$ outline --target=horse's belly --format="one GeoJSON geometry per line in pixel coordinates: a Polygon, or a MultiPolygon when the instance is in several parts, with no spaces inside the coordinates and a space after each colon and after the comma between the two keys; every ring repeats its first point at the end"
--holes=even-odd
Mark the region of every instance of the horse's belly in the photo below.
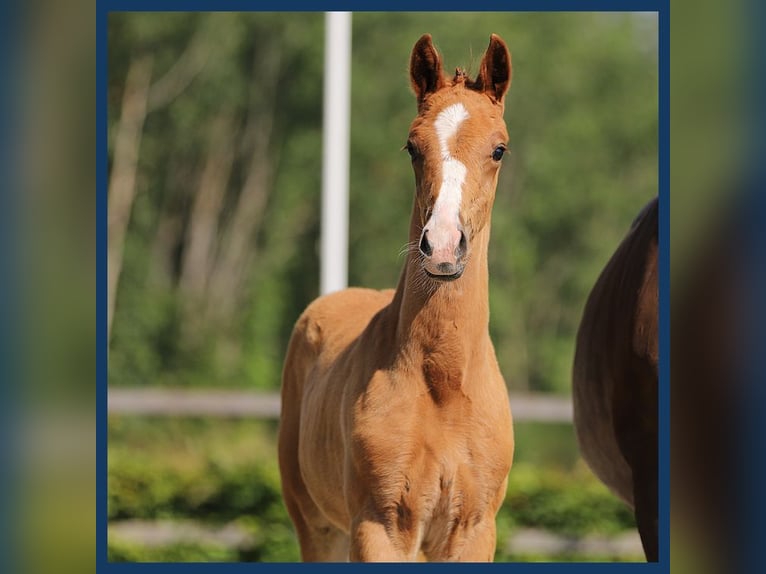
{"type": "Polygon", "coordinates": [[[574,408],[575,426],[578,440],[583,457],[596,476],[615,494],[633,507],[633,487],[632,472],[620,449],[616,439],[613,416],[606,396],[594,393],[588,395],[580,385],[588,383],[581,381],[575,384],[574,395],[574,408]]]}

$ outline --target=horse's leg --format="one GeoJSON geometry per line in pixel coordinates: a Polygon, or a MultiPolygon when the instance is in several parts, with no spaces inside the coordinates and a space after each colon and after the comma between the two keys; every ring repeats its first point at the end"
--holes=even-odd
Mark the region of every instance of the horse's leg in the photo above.
{"type": "Polygon", "coordinates": [[[632,472],[632,487],[634,514],[647,561],[658,561],[658,441],[657,418],[657,382],[656,367],[639,357],[634,357],[632,362],[626,370],[622,385],[617,388],[615,394],[615,432],[620,449],[632,472]]]}
{"type": "Polygon", "coordinates": [[[303,480],[298,456],[303,386],[306,373],[315,359],[315,350],[305,333],[306,322],[302,321],[297,325],[289,343],[282,380],[282,408],[279,427],[278,448],[282,493],[289,515],[295,527],[301,551],[302,560],[306,562],[327,561],[346,561],[348,557],[348,536],[328,521],[312,499],[303,480]]]}
{"type": "Polygon", "coordinates": [[[280,440],[280,461],[282,472],[282,484],[283,496],[288,512],[295,527],[301,551],[301,559],[305,562],[344,562],[348,560],[349,547],[347,535],[328,521],[312,499],[303,481],[298,463],[297,439],[291,448],[291,432],[286,430],[280,440]]]}
{"type": "Polygon", "coordinates": [[[481,522],[467,527],[461,526],[454,530],[449,539],[428,550],[425,554],[425,558],[430,562],[493,562],[496,546],[496,525],[494,515],[487,515],[481,522]]]}
{"type": "Polygon", "coordinates": [[[393,542],[395,537],[400,537],[400,532],[386,528],[382,523],[371,516],[366,516],[359,520],[355,520],[352,527],[349,559],[354,562],[399,562],[412,561],[416,559],[416,548],[410,552],[401,549],[402,544],[393,542]]]}
{"type": "Polygon", "coordinates": [[[324,519],[315,519],[319,515],[314,515],[314,519],[310,524],[300,513],[297,517],[291,513],[298,537],[301,550],[301,561],[306,562],[346,562],[349,558],[349,539],[347,535],[324,519]]]}
{"type": "Polygon", "coordinates": [[[634,465],[634,496],[635,516],[637,525],[647,561],[652,562],[658,561],[658,488],[657,479],[658,475],[657,456],[657,449],[650,446],[640,453],[634,465]]]}
{"type": "Polygon", "coordinates": [[[328,521],[310,496],[302,477],[298,459],[298,432],[300,416],[299,401],[287,401],[283,406],[282,419],[280,425],[279,448],[279,459],[283,498],[291,519],[295,527],[301,550],[301,557],[304,562],[335,561],[347,561],[349,549],[348,536],[328,521]]]}
{"type": "Polygon", "coordinates": [[[496,548],[496,524],[493,516],[486,519],[475,527],[473,534],[470,539],[466,541],[460,553],[456,559],[461,562],[493,562],[496,548]]]}
{"type": "Polygon", "coordinates": [[[497,541],[496,538],[496,517],[505,499],[508,485],[508,477],[506,476],[496,492],[491,508],[487,510],[482,520],[477,524],[473,526],[471,537],[461,551],[457,559],[464,562],[494,562],[497,541]]]}

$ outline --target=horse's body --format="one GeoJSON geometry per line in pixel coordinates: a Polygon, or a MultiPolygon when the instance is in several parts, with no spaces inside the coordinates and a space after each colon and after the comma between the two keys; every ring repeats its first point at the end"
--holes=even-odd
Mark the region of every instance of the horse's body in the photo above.
{"type": "Polygon", "coordinates": [[[411,82],[418,101],[418,114],[411,127],[407,148],[412,159],[417,187],[409,233],[411,248],[396,290],[349,289],[316,299],[296,322],[284,365],[279,450],[283,495],[298,535],[303,561],[412,561],[421,554],[430,560],[492,561],[495,548],[495,516],[504,497],[513,453],[512,424],[507,392],[488,332],[488,278],[487,255],[491,211],[501,158],[508,139],[503,117],[503,99],[510,83],[510,55],[503,41],[493,35],[476,80],[471,81],[458,69],[453,80],[443,74],[440,58],[427,34],[415,44],[410,63],[411,82]]]}
{"type": "Polygon", "coordinates": [[[644,208],[600,275],[588,298],[578,332],[573,373],[574,422],[582,454],[593,471],[616,495],[633,508],[647,559],[654,562],[658,559],[657,523],[658,509],[657,486],[658,474],[658,404],[657,400],[658,360],[658,304],[657,259],[658,208],[656,198],[644,208]]]}

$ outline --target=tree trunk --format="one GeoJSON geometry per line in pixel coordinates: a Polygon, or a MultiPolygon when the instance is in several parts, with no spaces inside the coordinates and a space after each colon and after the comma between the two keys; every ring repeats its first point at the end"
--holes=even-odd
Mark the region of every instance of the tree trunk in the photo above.
{"type": "Polygon", "coordinates": [[[189,222],[187,226],[182,266],[179,287],[185,297],[199,300],[204,296],[212,268],[218,234],[218,223],[233,163],[235,151],[232,134],[233,124],[231,117],[227,113],[222,113],[212,121],[208,156],[199,183],[199,187],[195,195],[189,222]]]}
{"type": "Polygon", "coordinates": [[[274,157],[270,152],[276,105],[281,53],[279,47],[274,47],[271,52],[259,57],[260,64],[257,68],[257,83],[254,88],[263,94],[263,98],[255,98],[251,103],[248,127],[242,141],[253,143],[250,152],[251,159],[246,177],[235,208],[233,217],[222,243],[222,248],[212,274],[208,296],[207,317],[214,321],[226,321],[236,307],[253,258],[254,240],[263,222],[264,212],[271,189],[272,168],[274,157]]]}
{"type": "Polygon", "coordinates": [[[213,120],[210,131],[207,159],[199,181],[199,186],[195,195],[189,222],[187,226],[179,286],[180,293],[183,298],[184,312],[184,329],[193,329],[200,317],[199,306],[204,300],[213,271],[219,231],[219,219],[230,176],[235,154],[234,133],[234,123],[229,112],[222,112],[213,120]]]}
{"type": "Polygon", "coordinates": [[[122,266],[125,239],[136,191],[136,175],[141,137],[147,110],[147,103],[151,77],[152,63],[151,56],[131,62],[127,76],[123,95],[120,119],[116,127],[115,147],[108,196],[108,288],[107,337],[110,339],[118,284],[122,266]]]}

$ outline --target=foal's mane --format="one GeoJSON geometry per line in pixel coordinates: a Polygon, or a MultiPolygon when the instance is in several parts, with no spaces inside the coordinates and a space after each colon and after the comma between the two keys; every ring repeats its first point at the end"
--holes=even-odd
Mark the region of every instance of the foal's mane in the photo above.
{"type": "Polygon", "coordinates": [[[480,89],[481,87],[478,77],[472,78],[469,72],[464,67],[456,67],[454,73],[451,77],[447,74],[443,74],[444,86],[447,87],[452,87],[459,84],[465,84],[466,87],[470,89],[480,89]]]}

